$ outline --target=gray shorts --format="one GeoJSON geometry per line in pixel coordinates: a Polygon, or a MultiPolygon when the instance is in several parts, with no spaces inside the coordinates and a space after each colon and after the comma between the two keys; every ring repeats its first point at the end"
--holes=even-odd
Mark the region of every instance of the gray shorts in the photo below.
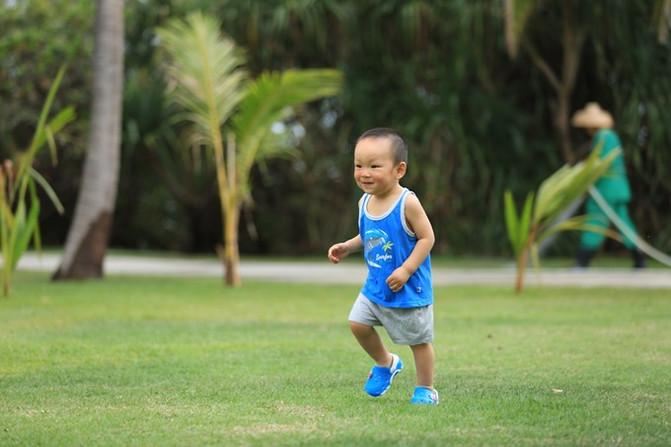
{"type": "Polygon", "coordinates": [[[354,304],[349,315],[349,320],[368,326],[383,326],[394,343],[401,345],[407,345],[412,346],[432,342],[434,337],[433,330],[433,305],[411,308],[391,308],[379,305],[360,294],[354,304]]]}

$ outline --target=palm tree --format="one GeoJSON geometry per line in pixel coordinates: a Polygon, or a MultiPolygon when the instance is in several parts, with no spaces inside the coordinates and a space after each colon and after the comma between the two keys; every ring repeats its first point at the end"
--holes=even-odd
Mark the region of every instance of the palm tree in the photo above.
{"type": "Polygon", "coordinates": [[[572,166],[566,164],[545,180],[539,187],[536,193],[531,192],[527,194],[524,204],[518,216],[511,191],[506,189],[504,196],[506,227],[516,263],[516,280],[515,289],[517,293],[521,293],[524,286],[524,275],[530,256],[535,267],[539,269],[538,245],[549,236],[562,231],[588,230],[602,232],[617,239],[617,235],[611,231],[589,225],[585,215],[571,217],[555,224],[560,214],[577,199],[587,193],[589,189],[606,171],[619,151],[613,151],[604,159],[599,158],[600,148],[596,148],[587,159],[572,166]]]}
{"type": "Polygon", "coordinates": [[[261,160],[289,152],[292,147],[283,135],[271,131],[273,124],[280,122],[292,114],[292,106],[337,94],[342,86],[342,76],[337,70],[289,70],[282,73],[264,73],[255,81],[248,81],[247,74],[242,68],[245,58],[232,41],[219,33],[219,24],[212,18],[194,12],[185,21],[175,20],[157,32],[169,56],[167,72],[174,84],[173,99],[189,112],[184,117],[194,123],[201,142],[213,151],[224,228],[223,233],[224,248],[218,250],[225,267],[225,280],[228,285],[239,285],[241,281],[239,270],[238,228],[241,206],[251,195],[250,175],[252,167],[261,160]]]}
{"type": "Polygon", "coordinates": [[[53,279],[71,279],[98,278],[103,275],[103,262],[112,226],[112,220],[116,199],[120,159],[121,111],[123,82],[124,52],[123,0],[98,0],[97,4],[94,59],[94,76],[91,127],[88,143],[88,152],[85,160],[82,181],[72,223],[69,230],[61,263],[54,275],[53,279]]]}

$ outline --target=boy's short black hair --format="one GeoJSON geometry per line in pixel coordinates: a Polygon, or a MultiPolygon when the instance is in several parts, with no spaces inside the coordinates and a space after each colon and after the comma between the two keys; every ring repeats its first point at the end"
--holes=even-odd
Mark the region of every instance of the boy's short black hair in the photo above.
{"type": "Polygon", "coordinates": [[[391,128],[381,127],[377,127],[366,131],[357,139],[357,143],[362,140],[368,138],[387,138],[390,140],[393,153],[394,162],[395,166],[402,162],[407,163],[408,151],[408,147],[406,142],[402,135],[397,131],[391,128]]]}

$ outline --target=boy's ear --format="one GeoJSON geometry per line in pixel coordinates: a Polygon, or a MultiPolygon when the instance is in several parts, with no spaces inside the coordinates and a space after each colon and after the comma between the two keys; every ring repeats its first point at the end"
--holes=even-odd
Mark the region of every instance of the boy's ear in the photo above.
{"type": "Polygon", "coordinates": [[[396,167],[396,175],[397,179],[401,179],[405,174],[407,169],[407,165],[406,162],[400,162],[396,167]]]}

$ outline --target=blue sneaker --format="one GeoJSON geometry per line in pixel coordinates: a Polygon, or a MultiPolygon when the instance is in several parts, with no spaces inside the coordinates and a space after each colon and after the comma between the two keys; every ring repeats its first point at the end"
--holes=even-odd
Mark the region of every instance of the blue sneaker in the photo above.
{"type": "Polygon", "coordinates": [[[374,366],[371,371],[365,385],[364,389],[369,395],[377,397],[382,395],[388,390],[394,377],[402,370],[403,364],[399,356],[392,354],[393,359],[390,367],[384,367],[374,366]]]}
{"type": "Polygon", "coordinates": [[[438,392],[433,389],[425,387],[415,387],[414,394],[411,400],[411,404],[421,404],[436,405],[439,403],[439,399],[438,392]]]}

